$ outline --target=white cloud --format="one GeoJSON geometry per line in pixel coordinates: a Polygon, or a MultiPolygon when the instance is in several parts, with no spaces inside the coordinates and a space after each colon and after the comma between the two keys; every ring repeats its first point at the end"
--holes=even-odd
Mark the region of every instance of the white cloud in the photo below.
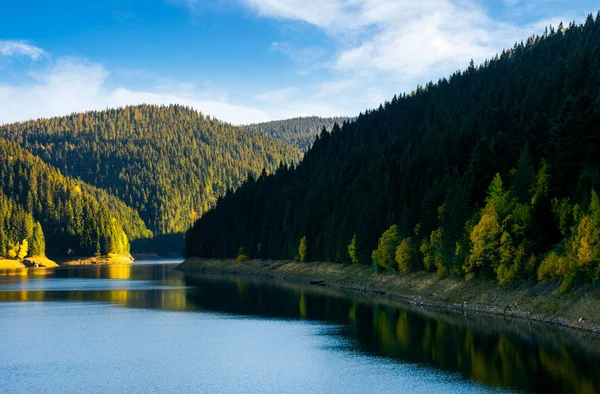
{"type": "Polygon", "coordinates": [[[190,91],[190,86],[184,84],[177,90],[144,91],[132,90],[123,87],[109,88],[107,81],[110,73],[101,65],[72,58],[59,58],[47,71],[34,73],[34,78],[26,85],[0,84],[0,124],[42,117],[48,117],[90,110],[99,110],[111,107],[140,104],[168,104],[175,103],[190,106],[206,114],[234,123],[259,122],[269,120],[270,116],[263,110],[256,108],[203,97],[201,92],[197,93],[190,91]]]}
{"type": "Polygon", "coordinates": [[[333,105],[324,100],[310,100],[305,97],[295,97],[300,89],[292,87],[260,92],[243,105],[230,102],[226,93],[196,90],[192,84],[171,82],[161,84],[150,90],[133,90],[122,86],[112,87],[113,82],[110,78],[110,72],[102,65],[75,58],[59,58],[49,67],[29,74],[30,78],[26,84],[0,83],[0,124],[32,119],[66,115],[71,113],[141,104],[154,104],[158,105],[179,104],[189,106],[203,113],[234,124],[242,124],[263,122],[268,120],[310,115],[333,116],[343,113],[341,107],[333,105]]]}
{"type": "Polygon", "coordinates": [[[38,60],[42,56],[46,54],[45,51],[35,46],[28,44],[24,41],[20,41],[0,40],[0,55],[7,56],[22,56],[30,58],[33,60],[38,60]]]}
{"type": "Polygon", "coordinates": [[[299,20],[324,28],[329,28],[339,23],[345,24],[346,21],[342,19],[336,19],[345,16],[351,16],[350,11],[352,1],[345,2],[338,0],[313,1],[295,0],[242,0],[252,8],[256,9],[261,16],[285,19],[299,20]]]}
{"type": "Polygon", "coordinates": [[[267,91],[263,91],[259,93],[254,96],[254,100],[272,104],[280,104],[290,99],[294,93],[295,93],[299,90],[295,87],[288,87],[284,88],[267,91]]]}
{"type": "MultiPolygon", "coordinates": [[[[240,0],[261,16],[308,23],[326,32],[336,44],[337,49],[331,58],[324,63],[329,72],[329,81],[324,82],[319,94],[322,98],[327,94],[326,85],[330,84],[333,89],[329,94],[339,94],[353,92],[360,94],[357,102],[364,103],[368,92],[377,92],[369,95],[373,100],[383,97],[391,98],[393,94],[412,89],[417,85],[446,76],[459,69],[464,69],[472,58],[478,64],[533,34],[541,34],[543,27],[539,21],[534,21],[525,26],[494,20],[486,11],[483,1],[464,0],[240,0]]],[[[290,46],[274,45],[293,59],[295,55],[290,46]]],[[[549,18],[542,22],[557,24],[562,18],[549,18]]],[[[376,101],[369,101],[367,105],[371,107],[378,105],[376,101]]],[[[520,1],[506,0],[508,4],[517,5],[520,1]]]]}
{"type": "Polygon", "coordinates": [[[274,52],[279,52],[291,58],[296,62],[302,65],[306,65],[317,61],[321,59],[326,53],[324,49],[317,47],[304,47],[298,48],[294,47],[288,42],[274,42],[269,46],[269,51],[274,52]]]}
{"type": "MultiPolygon", "coordinates": [[[[21,41],[0,41],[0,55],[25,57],[37,61],[43,56],[45,61],[32,63],[33,70],[20,70],[19,78],[0,83],[0,123],[69,114],[73,112],[144,103],[155,104],[179,103],[232,123],[240,124],[299,116],[319,115],[324,116],[347,115],[353,116],[366,109],[375,107],[395,94],[413,90],[415,86],[447,75],[466,66],[471,58],[478,63],[531,34],[542,32],[544,26],[550,23],[557,25],[561,18],[550,18],[534,21],[525,26],[493,20],[480,3],[469,0],[234,0],[242,2],[263,17],[305,22],[325,32],[330,41],[327,50],[313,46],[300,48],[294,40],[273,43],[267,50],[280,52],[289,57],[303,70],[310,69],[312,75],[263,91],[245,91],[233,96],[208,82],[193,84],[139,71],[115,70],[115,78],[104,65],[73,58],[53,58],[41,49],[21,41]],[[144,89],[132,89],[129,81],[144,79],[144,89]]],[[[166,0],[198,10],[204,3],[199,0],[166,0]]],[[[512,4],[526,3],[505,0],[512,4]]],[[[276,81],[268,81],[271,87],[276,81]]]]}

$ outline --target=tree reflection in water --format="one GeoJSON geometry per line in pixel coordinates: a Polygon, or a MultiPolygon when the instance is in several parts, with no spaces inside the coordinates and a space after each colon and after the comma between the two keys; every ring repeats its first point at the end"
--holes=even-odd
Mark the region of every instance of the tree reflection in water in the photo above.
{"type": "Polygon", "coordinates": [[[321,287],[232,276],[207,275],[191,278],[173,270],[174,265],[159,264],[94,266],[51,269],[22,269],[4,270],[0,276],[0,302],[31,302],[50,301],[110,303],[125,307],[194,312],[203,311],[264,318],[313,320],[337,325],[327,335],[339,336],[343,341],[334,341],[343,350],[385,357],[405,363],[417,363],[460,374],[464,377],[493,386],[529,391],[584,393],[600,392],[600,375],[596,373],[600,365],[600,341],[584,334],[544,325],[493,317],[438,312],[411,307],[389,299],[344,293],[321,287]]]}

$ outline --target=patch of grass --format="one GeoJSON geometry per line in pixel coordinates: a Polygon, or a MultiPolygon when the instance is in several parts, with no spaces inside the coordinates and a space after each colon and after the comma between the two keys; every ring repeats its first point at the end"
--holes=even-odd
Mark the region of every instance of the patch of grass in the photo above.
{"type": "Polygon", "coordinates": [[[4,259],[0,258],[0,269],[13,268],[23,268],[25,267],[21,261],[17,260],[8,259],[4,259]]]}

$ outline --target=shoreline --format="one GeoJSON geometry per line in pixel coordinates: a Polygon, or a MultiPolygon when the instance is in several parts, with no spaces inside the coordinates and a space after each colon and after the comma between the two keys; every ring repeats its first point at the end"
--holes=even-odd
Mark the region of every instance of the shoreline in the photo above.
{"type": "Polygon", "coordinates": [[[60,266],[54,261],[49,259],[45,256],[37,256],[33,257],[29,257],[22,259],[12,259],[0,258],[0,269],[30,268],[54,268],[60,266]]]}
{"type": "Polygon", "coordinates": [[[428,309],[457,312],[466,311],[498,317],[507,317],[546,323],[551,325],[586,331],[600,336],[600,287],[588,284],[581,284],[562,296],[559,292],[559,280],[541,283],[523,282],[506,287],[502,287],[495,281],[478,278],[470,280],[454,277],[441,278],[434,273],[421,272],[404,275],[396,273],[374,273],[370,267],[355,265],[344,265],[336,263],[252,260],[238,264],[234,259],[211,259],[189,258],[175,268],[187,275],[216,274],[225,274],[261,277],[290,282],[297,282],[369,295],[380,296],[396,300],[403,303],[428,309]]]}
{"type": "Polygon", "coordinates": [[[93,265],[130,264],[134,262],[134,258],[130,255],[125,255],[109,254],[104,256],[80,257],[70,257],[62,259],[57,259],[59,266],[87,265],[93,265]]]}

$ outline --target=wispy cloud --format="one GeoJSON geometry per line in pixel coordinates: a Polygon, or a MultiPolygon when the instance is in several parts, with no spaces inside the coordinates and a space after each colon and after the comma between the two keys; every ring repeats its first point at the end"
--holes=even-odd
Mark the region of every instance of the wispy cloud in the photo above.
{"type": "Polygon", "coordinates": [[[287,87],[285,88],[278,89],[267,91],[263,91],[259,93],[254,96],[254,100],[267,103],[274,104],[279,104],[288,100],[293,97],[291,96],[299,90],[295,87],[287,87]]]}
{"type": "Polygon", "coordinates": [[[176,103],[192,107],[206,114],[235,123],[258,122],[268,120],[270,115],[260,109],[242,105],[237,105],[224,101],[203,97],[202,92],[194,92],[189,84],[180,84],[147,91],[141,90],[133,90],[123,87],[113,87],[108,83],[109,71],[102,65],[75,58],[59,58],[50,67],[34,73],[28,84],[0,84],[0,123],[5,123],[43,117],[63,115],[75,112],[146,103],[151,104],[167,104],[176,103]]]}
{"type": "Polygon", "coordinates": [[[27,57],[33,60],[37,60],[41,57],[47,53],[40,48],[29,44],[27,42],[23,41],[0,40],[0,55],[5,56],[18,56],[27,57]]]}
{"type": "MultiPolygon", "coordinates": [[[[249,11],[261,17],[281,20],[288,24],[292,21],[315,31],[327,38],[327,48],[321,48],[309,40],[295,40],[287,35],[264,50],[278,52],[291,58],[299,70],[311,70],[311,75],[283,81],[268,80],[268,90],[245,91],[242,95],[235,87],[230,91],[216,83],[184,81],[142,70],[111,70],[109,66],[79,58],[55,57],[43,50],[24,41],[0,40],[0,55],[22,57],[31,61],[29,66],[12,71],[17,77],[0,83],[0,123],[69,114],[73,112],[144,103],[155,104],[179,103],[232,123],[240,124],[299,116],[318,115],[322,116],[355,115],[367,108],[372,108],[395,94],[413,90],[415,86],[447,75],[466,66],[471,58],[480,62],[534,33],[541,33],[545,25],[571,20],[573,16],[528,19],[526,24],[496,20],[480,1],[468,0],[214,0],[219,4],[243,3],[249,11]]],[[[196,12],[208,4],[199,0],[165,0],[189,7],[196,12]]],[[[517,8],[531,2],[504,0],[505,7],[517,8]]],[[[536,0],[536,4],[547,1],[568,3],[566,0],[536,0]]]]}
{"type": "MultiPolygon", "coordinates": [[[[146,104],[166,105],[171,104],[187,105],[203,113],[234,124],[245,124],[292,117],[313,115],[332,116],[341,113],[342,108],[320,99],[307,100],[303,97],[297,97],[298,88],[291,87],[261,92],[242,103],[232,102],[225,91],[212,89],[210,81],[203,83],[198,89],[194,84],[176,81],[168,78],[156,78],[156,84],[145,89],[129,89],[113,78],[111,72],[103,65],[83,59],[71,57],[60,57],[53,60],[49,54],[48,65],[38,67],[31,71],[22,72],[22,78],[17,82],[0,82],[0,124],[39,118],[65,115],[75,112],[103,109],[129,105],[146,104]]],[[[151,78],[156,77],[137,70],[129,73],[119,68],[117,80],[121,81],[123,76],[151,78]]]]}
{"type": "MultiPolygon", "coordinates": [[[[330,58],[323,60],[323,66],[329,70],[329,83],[337,94],[343,93],[339,90],[344,86],[346,93],[371,91],[373,99],[380,97],[382,93],[389,98],[395,93],[411,89],[432,79],[436,80],[466,66],[471,59],[479,63],[532,34],[542,34],[543,24],[556,23],[563,19],[570,20],[566,15],[530,21],[525,25],[496,20],[489,15],[484,3],[473,0],[312,0],[240,0],[260,16],[309,24],[325,32],[336,44],[336,49],[330,58]]],[[[276,48],[293,58],[303,50],[276,43],[270,49],[276,48]]],[[[514,0],[505,0],[505,7],[517,7],[522,2],[514,0]]],[[[371,102],[369,106],[376,106],[378,102],[371,102]]],[[[324,95],[326,91],[321,90],[320,95],[324,95]]]]}
{"type": "Polygon", "coordinates": [[[301,65],[304,65],[318,61],[323,59],[323,57],[327,52],[322,48],[314,46],[312,47],[303,47],[297,48],[288,42],[272,42],[269,48],[269,51],[274,52],[278,52],[290,57],[296,62],[301,65]]]}

